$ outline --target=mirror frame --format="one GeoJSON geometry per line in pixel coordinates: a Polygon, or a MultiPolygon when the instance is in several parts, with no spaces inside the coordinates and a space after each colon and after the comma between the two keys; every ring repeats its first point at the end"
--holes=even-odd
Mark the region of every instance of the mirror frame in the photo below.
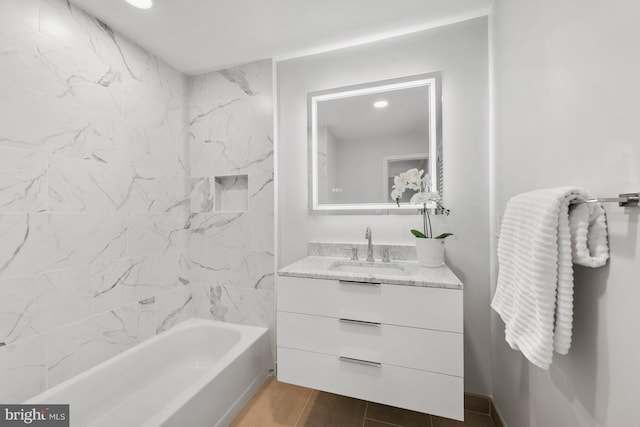
{"type": "MultiPolygon", "coordinates": [[[[438,147],[442,144],[441,99],[441,72],[433,72],[392,79],[377,81],[308,93],[308,122],[310,126],[308,138],[309,164],[309,210],[313,213],[363,213],[373,211],[378,214],[391,210],[417,210],[419,206],[406,203],[399,206],[392,202],[386,203],[362,203],[338,204],[318,203],[318,120],[317,116],[318,102],[374,93],[379,93],[399,89],[429,86],[429,145],[428,149],[431,180],[431,188],[443,195],[441,175],[442,161],[438,161],[438,147]]],[[[435,202],[430,202],[427,207],[436,208],[435,202]]]]}

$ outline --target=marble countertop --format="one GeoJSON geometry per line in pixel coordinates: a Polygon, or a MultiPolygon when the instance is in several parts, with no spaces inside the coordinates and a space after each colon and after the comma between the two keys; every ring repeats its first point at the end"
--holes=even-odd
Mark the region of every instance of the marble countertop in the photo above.
{"type": "MultiPolygon", "coordinates": [[[[372,273],[337,271],[330,269],[336,262],[345,265],[368,265],[367,261],[351,261],[347,258],[308,256],[279,270],[277,275],[284,276],[336,280],[344,280],[368,282],[376,282],[388,284],[442,288],[459,290],[463,290],[463,284],[447,266],[432,268],[420,267],[416,261],[399,261],[393,260],[386,265],[402,267],[404,273],[395,272],[383,273],[372,273]]],[[[374,265],[383,265],[382,261],[376,260],[374,265]]]]}

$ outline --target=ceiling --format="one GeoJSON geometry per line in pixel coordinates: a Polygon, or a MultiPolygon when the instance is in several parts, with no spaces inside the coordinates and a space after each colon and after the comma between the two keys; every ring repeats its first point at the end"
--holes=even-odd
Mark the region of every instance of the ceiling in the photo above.
{"type": "Polygon", "coordinates": [[[486,15],[491,0],[254,0],[154,0],[154,6],[147,10],[134,9],[123,0],[70,0],[77,5],[176,68],[188,74],[196,74],[266,58],[284,59],[373,41],[486,15]]]}

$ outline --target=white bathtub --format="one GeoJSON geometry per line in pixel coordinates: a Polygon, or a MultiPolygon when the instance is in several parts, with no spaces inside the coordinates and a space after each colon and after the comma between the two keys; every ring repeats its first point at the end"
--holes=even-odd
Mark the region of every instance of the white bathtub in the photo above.
{"type": "Polygon", "coordinates": [[[226,426],[249,399],[268,375],[270,355],[267,329],[199,319],[190,319],[99,365],[46,391],[27,402],[33,404],[70,404],[71,427],[107,426],[132,427],[150,426],[203,427],[226,426]]]}

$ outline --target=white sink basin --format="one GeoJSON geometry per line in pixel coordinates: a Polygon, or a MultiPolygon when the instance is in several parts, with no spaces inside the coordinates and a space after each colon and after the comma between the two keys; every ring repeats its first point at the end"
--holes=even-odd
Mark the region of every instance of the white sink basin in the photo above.
{"type": "Polygon", "coordinates": [[[372,263],[353,261],[352,262],[346,261],[337,261],[330,265],[328,269],[333,271],[348,272],[371,274],[396,275],[404,275],[408,273],[401,264],[376,262],[372,263]]]}

